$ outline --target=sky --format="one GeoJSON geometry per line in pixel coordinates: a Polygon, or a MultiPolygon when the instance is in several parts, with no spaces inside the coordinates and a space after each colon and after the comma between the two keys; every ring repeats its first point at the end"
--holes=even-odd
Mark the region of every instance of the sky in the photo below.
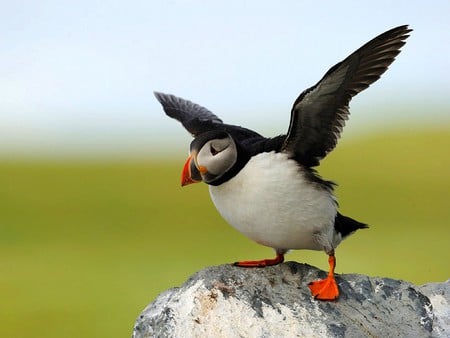
{"type": "Polygon", "coordinates": [[[352,115],[344,134],[352,135],[374,126],[380,128],[405,123],[450,125],[450,40],[450,1],[382,1],[373,2],[351,1],[199,1],[29,1],[0,1],[0,153],[48,154],[105,152],[114,153],[149,151],[154,154],[164,153],[166,148],[187,150],[190,137],[177,122],[166,117],[152,94],[155,90],[174,94],[201,104],[216,113],[226,122],[245,126],[269,136],[285,132],[288,127],[291,105],[300,92],[316,83],[328,69],[375,36],[398,25],[409,24],[414,30],[396,61],[377,83],[353,99],[351,106],[352,115]]]}

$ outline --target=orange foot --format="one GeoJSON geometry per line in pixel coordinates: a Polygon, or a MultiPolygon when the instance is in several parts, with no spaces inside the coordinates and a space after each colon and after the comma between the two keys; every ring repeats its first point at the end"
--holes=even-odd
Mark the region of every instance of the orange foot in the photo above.
{"type": "Polygon", "coordinates": [[[335,280],[331,275],[326,278],[321,280],[314,281],[309,283],[308,286],[311,291],[312,295],[318,300],[331,301],[337,299],[339,295],[338,287],[335,280]]]}
{"type": "Polygon", "coordinates": [[[272,259],[268,259],[252,261],[242,261],[233,263],[234,266],[245,267],[263,267],[275,265],[282,263],[284,260],[284,255],[279,253],[278,252],[276,257],[272,259]]]}
{"type": "Polygon", "coordinates": [[[336,260],[334,254],[329,254],[329,265],[330,269],[327,278],[320,280],[314,281],[308,284],[309,289],[310,289],[312,294],[315,298],[319,300],[330,301],[337,299],[339,295],[339,290],[336,282],[334,276],[334,272],[336,264],[336,260]]]}

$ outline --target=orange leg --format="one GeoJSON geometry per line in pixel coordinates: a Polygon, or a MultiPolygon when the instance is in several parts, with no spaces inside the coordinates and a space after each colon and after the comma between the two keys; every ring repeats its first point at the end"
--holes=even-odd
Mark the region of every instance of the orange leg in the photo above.
{"type": "Polygon", "coordinates": [[[308,284],[312,294],[316,299],[321,300],[329,301],[337,299],[339,295],[339,290],[336,282],[334,276],[334,272],[336,264],[336,260],[334,254],[330,254],[329,257],[329,263],[330,269],[327,278],[321,280],[317,280],[312,282],[308,284]]]}
{"type": "Polygon", "coordinates": [[[234,266],[245,267],[262,267],[276,265],[282,263],[284,260],[284,253],[277,252],[277,253],[276,257],[272,259],[268,259],[252,261],[242,261],[233,263],[234,266]]]}

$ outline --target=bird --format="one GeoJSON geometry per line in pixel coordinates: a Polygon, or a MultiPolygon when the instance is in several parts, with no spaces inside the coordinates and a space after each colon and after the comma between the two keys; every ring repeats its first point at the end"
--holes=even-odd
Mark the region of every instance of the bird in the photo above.
{"type": "Polygon", "coordinates": [[[270,137],[265,137],[253,130],[236,125],[228,124],[209,110],[195,103],[170,94],[154,92],[166,115],[179,121],[186,130],[193,136],[188,157],[182,169],[181,186],[204,181],[209,187],[210,197],[221,216],[232,226],[250,239],[260,244],[274,249],[276,256],[271,259],[240,261],[233,264],[239,267],[262,267],[281,264],[287,251],[304,249],[324,251],[328,256],[329,271],[326,278],[312,281],[308,285],[313,298],[324,301],[333,301],[339,297],[339,289],[335,277],[336,258],[335,250],[342,240],[359,229],[368,228],[367,224],[355,220],[340,213],[334,191],[336,184],[321,177],[316,169],[322,159],[335,148],[349,114],[349,104],[352,98],[380,78],[395,59],[412,30],[406,24],[389,30],[375,37],[340,62],[330,68],[316,84],[302,92],[294,102],[291,110],[289,127],[286,134],[270,137]]]}

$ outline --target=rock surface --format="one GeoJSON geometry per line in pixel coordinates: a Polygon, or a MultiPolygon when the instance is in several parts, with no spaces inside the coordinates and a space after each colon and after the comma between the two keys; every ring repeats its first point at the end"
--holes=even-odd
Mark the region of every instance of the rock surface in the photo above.
{"type": "Polygon", "coordinates": [[[341,292],[339,299],[334,302],[322,302],[313,299],[307,286],[309,281],[325,277],[326,273],[312,266],[291,262],[259,269],[248,269],[225,265],[207,268],[195,274],[179,288],[170,289],[160,294],[154,302],[147,306],[136,321],[133,333],[133,338],[160,337],[450,337],[450,280],[444,283],[432,283],[419,287],[403,281],[386,278],[372,278],[363,275],[349,274],[335,276],[341,292]]]}

